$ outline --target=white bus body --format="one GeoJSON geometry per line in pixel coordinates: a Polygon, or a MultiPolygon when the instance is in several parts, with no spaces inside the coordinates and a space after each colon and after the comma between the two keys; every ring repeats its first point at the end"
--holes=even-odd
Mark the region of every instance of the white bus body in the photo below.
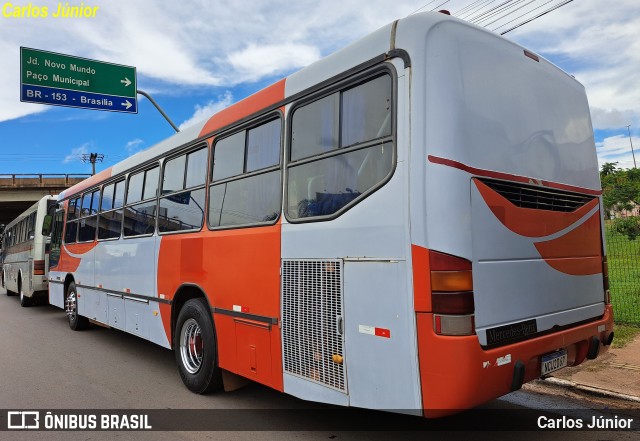
{"type": "Polygon", "coordinates": [[[49,236],[42,236],[42,223],[49,207],[54,206],[58,195],[45,196],[7,225],[4,232],[3,251],[3,261],[1,282],[8,295],[19,294],[21,306],[29,306],[37,295],[47,297],[48,285],[48,250],[49,236]]]}
{"type": "Polygon", "coordinates": [[[488,31],[443,14],[416,14],[395,22],[332,55],[62,193],[53,240],[60,254],[50,271],[50,303],[66,309],[73,328],[81,328],[91,319],[174,349],[183,382],[196,393],[219,386],[220,373],[245,377],[307,400],[433,416],[471,407],[516,389],[555,366],[578,364],[596,356],[612,341],[613,315],[607,296],[600,208],[601,191],[588,103],[582,85],[551,63],[488,31]]]}

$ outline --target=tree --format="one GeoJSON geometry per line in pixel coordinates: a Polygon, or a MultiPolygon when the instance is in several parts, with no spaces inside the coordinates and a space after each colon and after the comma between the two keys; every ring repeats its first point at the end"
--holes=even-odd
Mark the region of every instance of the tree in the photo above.
{"type": "MultiPolygon", "coordinates": [[[[632,209],[639,206],[640,196],[640,170],[636,169],[623,170],[617,167],[617,163],[603,163],[600,174],[603,191],[603,205],[607,213],[618,212],[632,209]]],[[[636,216],[615,219],[613,223],[613,227],[615,231],[626,236],[631,240],[635,240],[640,234],[640,219],[636,216]]]]}
{"type": "Polygon", "coordinates": [[[640,197],[640,170],[636,169],[623,170],[617,167],[617,163],[603,163],[600,174],[603,191],[603,201],[604,207],[607,212],[616,211],[630,210],[639,205],[640,197]]]}

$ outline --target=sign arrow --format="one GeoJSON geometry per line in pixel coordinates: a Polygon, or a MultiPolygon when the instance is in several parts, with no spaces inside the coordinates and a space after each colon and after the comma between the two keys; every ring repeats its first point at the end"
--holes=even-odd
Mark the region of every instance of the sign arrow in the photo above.
{"type": "Polygon", "coordinates": [[[126,106],[125,107],[127,110],[133,105],[127,100],[125,102],[121,103],[122,106],[126,106]]]}
{"type": "Polygon", "coordinates": [[[128,87],[132,82],[126,77],[125,76],[124,80],[121,80],[119,81],[125,85],[125,87],[128,87]]]}

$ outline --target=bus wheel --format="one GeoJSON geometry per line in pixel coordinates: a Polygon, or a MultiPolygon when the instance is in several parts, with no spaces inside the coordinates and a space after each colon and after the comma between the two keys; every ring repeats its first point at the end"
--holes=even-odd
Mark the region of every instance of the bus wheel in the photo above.
{"type": "Polygon", "coordinates": [[[183,382],[188,389],[195,393],[202,394],[218,389],[222,386],[221,372],[217,364],[217,347],[211,312],[205,300],[200,298],[187,301],[179,313],[176,325],[176,333],[174,337],[174,349],[176,361],[183,382]]]}
{"type": "Polygon", "coordinates": [[[85,317],[79,315],[77,311],[77,290],[75,284],[75,282],[71,282],[67,290],[65,302],[65,311],[67,315],[69,323],[70,328],[76,331],[85,329],[89,327],[89,320],[85,317]]]}
{"type": "Polygon", "coordinates": [[[24,292],[22,281],[22,277],[20,276],[18,280],[18,290],[20,298],[20,304],[22,307],[26,307],[31,306],[32,302],[32,299],[26,296],[24,292]]]}

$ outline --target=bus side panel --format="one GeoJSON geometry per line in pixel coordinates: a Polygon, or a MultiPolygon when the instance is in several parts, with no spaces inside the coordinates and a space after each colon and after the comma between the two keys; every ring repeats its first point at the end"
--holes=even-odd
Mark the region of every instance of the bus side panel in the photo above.
{"type": "Polygon", "coordinates": [[[107,309],[105,323],[149,340],[164,347],[170,347],[169,341],[166,335],[158,303],[151,300],[157,297],[155,278],[157,257],[156,248],[157,236],[153,236],[100,242],[96,249],[96,287],[102,290],[94,301],[99,310],[107,309]]]}
{"type": "Polygon", "coordinates": [[[89,243],[71,244],[67,246],[69,253],[81,259],[79,265],[74,274],[74,278],[77,290],[77,306],[78,314],[92,319],[95,317],[94,310],[94,300],[95,264],[95,248],[96,242],[89,243]]]}
{"type": "MultiPolygon", "coordinates": [[[[158,259],[158,292],[171,300],[182,285],[193,285],[203,289],[210,307],[216,311],[213,315],[217,337],[219,366],[224,369],[282,391],[282,377],[280,323],[280,237],[281,227],[279,223],[271,226],[204,232],[191,235],[170,235],[162,237],[158,259]]],[[[171,322],[163,310],[163,318],[167,338],[171,338],[171,322]]]]}
{"type": "Polygon", "coordinates": [[[415,357],[415,313],[407,295],[407,261],[380,262],[362,261],[357,262],[347,261],[344,266],[345,278],[345,309],[349,314],[345,319],[345,352],[347,363],[350,405],[356,407],[386,409],[406,413],[421,415],[421,400],[419,382],[416,376],[418,369],[415,357]]]}
{"type": "Polygon", "coordinates": [[[64,308],[64,285],[62,282],[58,282],[57,279],[59,277],[59,273],[51,271],[50,276],[52,281],[49,284],[49,302],[50,304],[59,308],[64,308]]]}
{"type": "Polygon", "coordinates": [[[22,278],[23,289],[28,296],[30,296],[29,289],[30,280],[29,273],[29,259],[30,251],[24,249],[26,244],[20,244],[8,250],[7,258],[4,263],[5,273],[5,284],[8,290],[17,293],[19,292],[19,279],[22,278]]]}

